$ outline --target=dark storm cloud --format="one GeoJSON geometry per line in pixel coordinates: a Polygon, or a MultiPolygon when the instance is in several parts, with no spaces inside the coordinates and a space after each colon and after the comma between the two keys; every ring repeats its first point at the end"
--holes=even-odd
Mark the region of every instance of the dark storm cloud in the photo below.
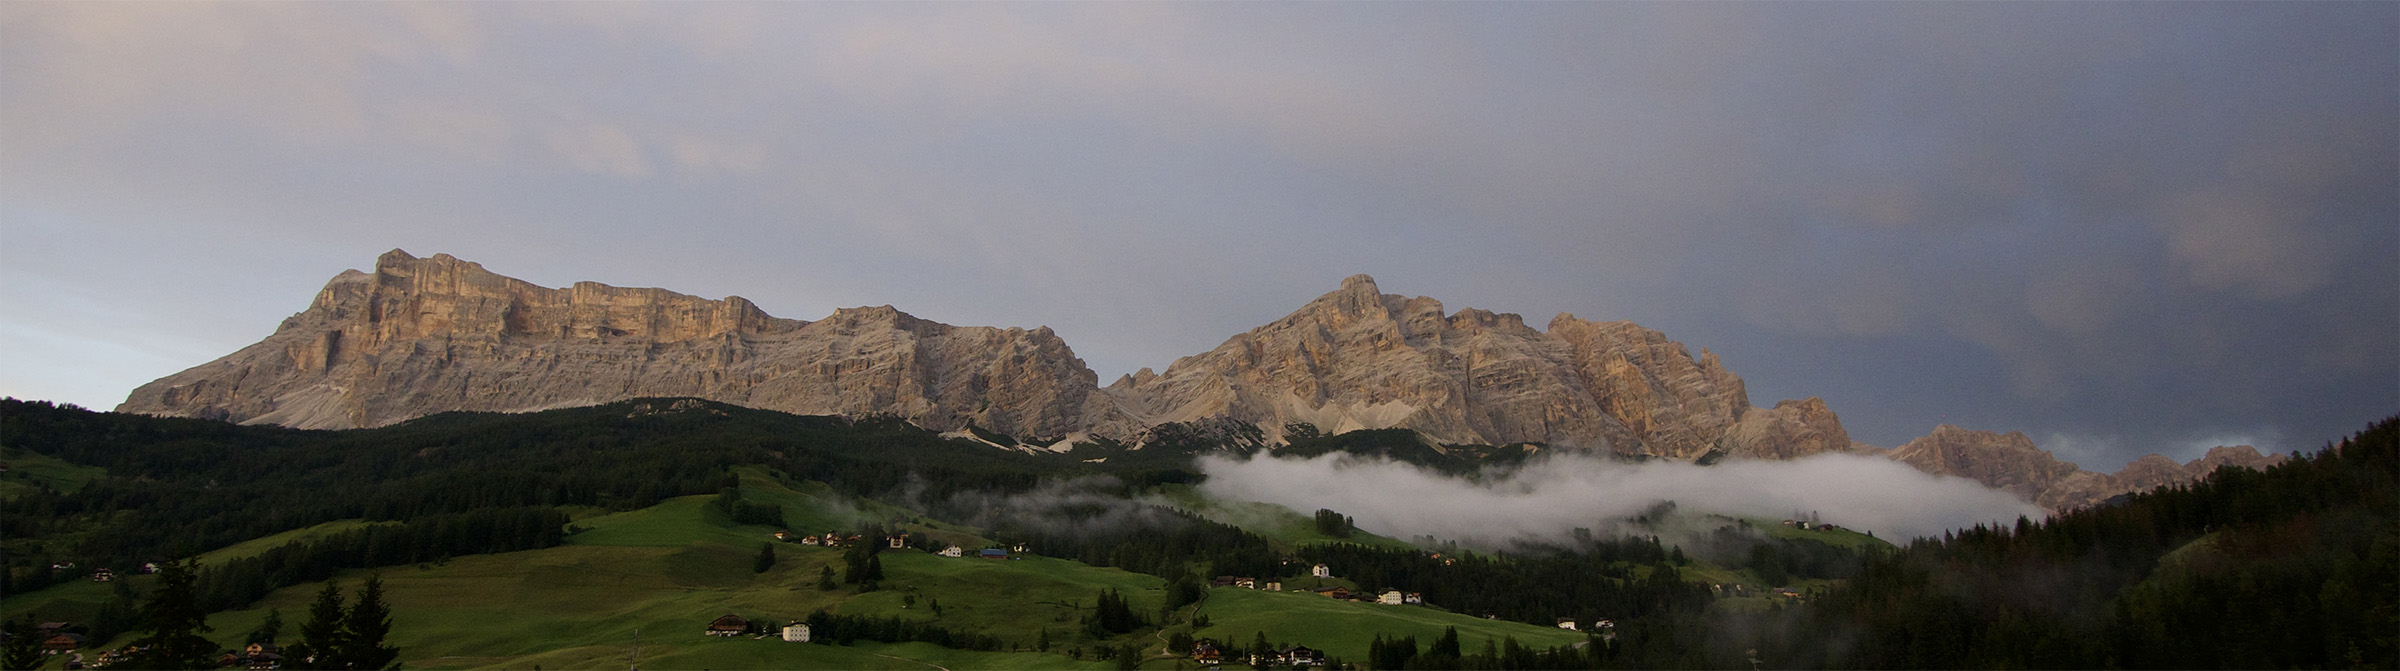
{"type": "Polygon", "coordinates": [[[777,315],[812,319],[840,306],[888,303],[948,323],[1054,326],[1104,378],[1207,349],[1365,271],[1393,290],[1502,311],[1633,320],[1722,355],[1760,401],[1824,395],[1861,440],[1892,445],[1942,422],[2027,433],[2096,469],[2226,435],[2301,449],[2400,407],[2400,280],[2396,282],[2400,8],[2389,4],[1929,4],[913,5],[118,4],[0,4],[0,334],[8,352],[0,392],[111,406],[128,388],[260,338],[330,276],[392,247],[454,254],[550,287],[586,280],[752,298],[777,315]]]}

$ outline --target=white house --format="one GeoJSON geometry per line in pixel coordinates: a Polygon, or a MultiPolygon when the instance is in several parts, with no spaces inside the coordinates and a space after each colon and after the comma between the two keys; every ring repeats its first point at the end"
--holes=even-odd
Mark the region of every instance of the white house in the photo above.
{"type": "Polygon", "coordinates": [[[1331,578],[1329,565],[1323,564],[1315,564],[1312,569],[1311,576],[1318,578],[1331,578]]]}
{"type": "Polygon", "coordinates": [[[1556,626],[1561,629],[1568,630],[1579,630],[1577,623],[1573,618],[1558,618],[1556,626]]]}
{"type": "Polygon", "coordinates": [[[782,639],[787,642],[798,642],[805,643],[810,641],[811,630],[809,624],[796,622],[782,628],[782,639]]]}
{"type": "Polygon", "coordinates": [[[950,545],[938,553],[943,557],[958,558],[963,557],[963,548],[956,545],[950,545]]]}
{"type": "Polygon", "coordinates": [[[1381,592],[1378,597],[1377,603],[1384,605],[1402,605],[1404,596],[1401,591],[1394,589],[1388,589],[1381,592]]]}
{"type": "Polygon", "coordinates": [[[1268,581],[1263,584],[1262,589],[1269,591],[1283,591],[1282,583],[1279,581],[1268,581]]]}

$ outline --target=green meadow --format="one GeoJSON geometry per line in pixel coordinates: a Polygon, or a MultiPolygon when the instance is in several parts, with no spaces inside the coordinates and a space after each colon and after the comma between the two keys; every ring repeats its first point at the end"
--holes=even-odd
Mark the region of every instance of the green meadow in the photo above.
{"type": "Polygon", "coordinates": [[[68,492],[81,488],[85,483],[105,477],[107,471],[100,467],[79,465],[23,449],[9,448],[0,452],[0,461],[8,464],[8,471],[0,476],[0,497],[14,497],[21,491],[42,488],[68,492]]]}
{"type": "Polygon", "coordinates": [[[1421,645],[1429,644],[1448,627],[1456,627],[1463,647],[1470,653],[1479,650],[1483,640],[1499,643],[1512,636],[1521,644],[1537,648],[1575,644],[1586,640],[1584,633],[1455,613],[1420,605],[1385,605],[1344,601],[1301,592],[1272,592],[1234,588],[1212,588],[1197,610],[1208,617],[1211,626],[1191,632],[1195,638],[1207,637],[1248,647],[1262,631],[1272,643],[1306,645],[1350,662],[1365,663],[1369,643],[1378,633],[1384,637],[1415,636],[1421,645]]]}
{"type": "MultiPolygon", "coordinates": [[[[840,583],[843,549],[775,542],[776,564],[764,573],[752,571],[758,551],[779,528],[734,523],[705,496],[685,496],[626,512],[579,510],[566,544],[542,550],[456,557],[446,562],[379,569],[396,621],[390,639],[409,669],[643,668],[1042,669],[1111,666],[1093,654],[1101,648],[1136,647],[1149,668],[1177,668],[1163,641],[1173,631],[1247,645],[1261,632],[1272,642],[1313,646],[1346,660],[1363,661],[1372,636],[1413,636],[1426,643],[1455,626],[1469,651],[1509,638],[1536,648],[1583,642],[1581,633],[1412,606],[1391,606],[1337,601],[1310,594],[1219,588],[1154,628],[1101,639],[1082,626],[1102,590],[1117,590],[1144,619],[1157,620],[1166,585],[1160,577],[1030,555],[1004,560],[941,557],[918,547],[878,554],[887,578],[874,591],[840,583]],[[998,638],[1008,652],[974,652],[917,643],[795,644],[772,637],[708,637],[701,632],[711,620],[730,613],[777,626],[821,609],[841,615],[907,619],[998,638]],[[819,589],[826,570],[837,575],[835,589],[819,589]],[[1205,615],[1210,626],[1191,629],[1197,615],[1205,615]],[[1046,636],[1049,652],[1032,650],[1046,636]]],[[[791,484],[764,468],[737,469],[746,501],[777,504],[791,530],[811,533],[877,522],[913,533],[924,545],[981,548],[987,541],[970,530],[920,518],[904,509],[844,496],[819,483],[791,484]]],[[[80,580],[5,599],[0,615],[35,614],[42,619],[84,620],[111,596],[113,586],[80,580]]],[[[1241,521],[1285,545],[1327,542],[1309,518],[1271,504],[1229,504],[1191,498],[1188,508],[1241,521]]],[[[272,609],[281,609],[290,637],[321,583],[284,587],[245,609],[212,615],[213,638],[230,649],[272,609]]],[[[220,562],[359,527],[367,523],[351,519],[276,534],[205,553],[203,563],[220,562]]],[[[336,579],[350,592],[369,571],[346,571],[336,579]]]]}

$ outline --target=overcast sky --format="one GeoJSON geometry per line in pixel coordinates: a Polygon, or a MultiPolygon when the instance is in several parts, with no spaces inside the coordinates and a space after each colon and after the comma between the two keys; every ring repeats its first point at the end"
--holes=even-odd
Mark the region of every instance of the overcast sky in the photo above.
{"type": "Polygon", "coordinates": [[[1631,320],[1720,355],[1760,403],[1822,395],[1859,440],[1891,447],[1943,423],[2027,434],[2062,457],[2108,472],[2146,451],[2187,459],[2220,442],[2312,450],[2400,407],[2400,3],[1233,3],[339,3],[0,3],[0,394],[113,408],[134,387],[264,338],[333,276],[390,249],[452,254],[548,287],[585,280],[751,299],[776,316],[816,320],[838,307],[887,304],[945,324],[1054,327],[1104,380],[1205,350],[1367,272],[1387,291],[1527,316],[1631,320]]]}

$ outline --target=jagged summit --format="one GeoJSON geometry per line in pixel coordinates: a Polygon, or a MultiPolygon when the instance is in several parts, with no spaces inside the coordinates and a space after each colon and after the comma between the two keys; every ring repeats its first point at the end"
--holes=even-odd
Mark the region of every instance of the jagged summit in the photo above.
{"type": "Polygon", "coordinates": [[[1829,411],[1804,419],[1798,409],[1751,407],[1741,382],[1710,355],[1695,360],[1682,345],[1629,322],[1593,323],[1562,315],[1544,332],[1527,327],[1520,315],[1469,308],[1448,314],[1438,299],[1383,294],[1369,275],[1353,275],[1332,291],[1273,322],[1231,338],[1212,351],[1179,359],[1160,374],[1134,374],[1111,386],[1110,395],[1129,417],[1146,424],[1228,417],[1257,424],[1273,438],[1289,423],[1307,423],[1327,432],[1393,427],[1414,429],[1443,442],[1499,444],[1533,442],[1690,459],[1717,448],[1739,455],[1784,455],[1848,448],[1849,440],[1829,411]]]}
{"type": "Polygon", "coordinates": [[[843,309],[818,322],[774,318],[741,297],[710,300],[654,288],[622,288],[589,281],[554,290],[490,272],[444,253],[421,259],[396,249],[377,258],[374,272],[344,271],[327,284],[308,309],[286,320],[274,335],[241,351],[135,389],[119,411],[320,428],[371,427],[450,410],[521,411],[594,404],[643,396],[691,396],[761,408],[812,414],[896,414],[935,428],[957,428],[969,422],[1021,435],[1063,435],[1079,428],[1094,376],[1051,331],[950,326],[913,317],[888,306],[843,309]]]}
{"type": "Polygon", "coordinates": [[[1093,373],[1050,328],[958,327],[921,319],[891,306],[842,308],[815,322],[774,317],[737,295],[714,301],[655,288],[623,288],[589,281],[551,290],[445,254],[421,259],[396,248],[378,257],[372,272],[342,271],[308,305],[258,344],[135,389],[118,411],[319,428],[373,427],[445,411],[527,411],[647,397],[692,397],[801,414],[894,415],[945,432],[973,426],[1031,440],[1096,435],[1139,445],[1153,427],[1172,422],[1223,429],[1252,426],[1271,443],[1303,422],[1325,432],[1404,427],[1445,443],[1534,443],[1687,460],[1718,452],[1740,458],[1786,459],[1831,452],[1882,454],[1932,473],[1970,477],[2057,510],[2084,505],[2130,489],[2185,482],[2222,465],[2260,466],[2275,462],[2247,448],[2220,448],[2189,464],[2145,458],[2115,476],[2086,472],[2039,449],[2023,436],[1946,427],[1888,452],[1855,444],[1825,401],[1812,397],[1753,407],[1743,382],[1706,348],[1696,358],[1685,345],[1628,321],[1600,322],[1561,312],[1539,331],[1515,314],[1468,308],[1450,312],[1435,298],[1384,294],[1369,275],[1354,275],[1291,313],[1156,371],[1146,367],[1101,389],[1093,373]]]}

